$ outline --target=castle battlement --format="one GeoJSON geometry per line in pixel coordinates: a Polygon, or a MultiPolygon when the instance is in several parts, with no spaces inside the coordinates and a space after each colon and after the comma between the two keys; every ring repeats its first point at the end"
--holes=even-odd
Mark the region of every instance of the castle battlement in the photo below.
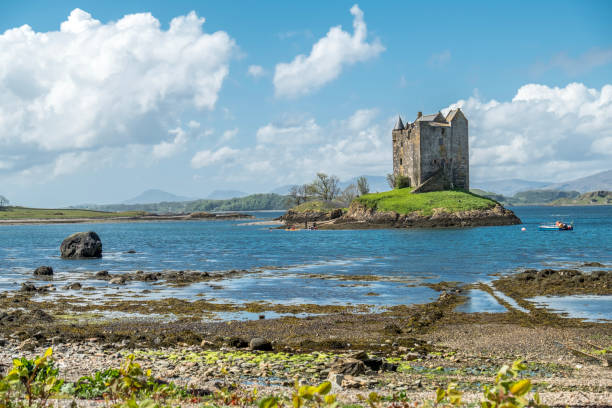
{"type": "Polygon", "coordinates": [[[436,114],[424,115],[419,112],[414,122],[404,124],[400,116],[392,132],[393,148],[393,167],[394,175],[408,177],[410,181],[410,186],[416,188],[420,191],[427,191],[457,188],[469,190],[469,154],[468,121],[460,109],[453,109],[445,117],[440,111],[436,114]]]}

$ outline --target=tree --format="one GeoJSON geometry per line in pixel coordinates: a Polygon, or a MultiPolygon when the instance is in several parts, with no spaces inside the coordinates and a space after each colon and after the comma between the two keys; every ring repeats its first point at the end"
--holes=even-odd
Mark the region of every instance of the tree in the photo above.
{"type": "Polygon", "coordinates": [[[308,197],[308,186],[305,184],[301,185],[295,185],[291,187],[288,195],[292,203],[297,206],[306,201],[308,197]]]}
{"type": "Polygon", "coordinates": [[[370,187],[366,177],[362,176],[357,179],[357,183],[356,187],[358,191],[359,195],[364,195],[369,193],[370,191],[370,187]]]}
{"type": "Polygon", "coordinates": [[[386,175],[386,179],[388,184],[391,189],[394,189],[396,186],[396,178],[395,174],[391,173],[390,173],[386,175]]]}
{"type": "Polygon", "coordinates": [[[351,184],[344,189],[340,195],[340,201],[347,206],[358,196],[359,196],[358,192],[358,188],[355,184],[351,184]]]}
{"type": "Polygon", "coordinates": [[[0,208],[8,206],[9,202],[9,200],[4,197],[5,196],[0,195],[0,208]]]}
{"type": "Polygon", "coordinates": [[[318,173],[313,183],[308,186],[308,190],[316,196],[321,199],[325,201],[331,201],[339,195],[341,191],[339,185],[339,178],[336,176],[329,176],[324,173],[318,173]]]}

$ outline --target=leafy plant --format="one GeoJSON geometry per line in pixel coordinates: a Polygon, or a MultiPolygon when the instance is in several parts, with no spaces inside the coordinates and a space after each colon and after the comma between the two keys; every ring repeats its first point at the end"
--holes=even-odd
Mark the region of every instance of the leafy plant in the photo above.
{"type": "Polygon", "coordinates": [[[103,371],[98,371],[93,374],[94,375],[81,377],[74,385],[74,395],[81,398],[87,398],[89,399],[102,397],[107,390],[107,385],[120,376],[119,369],[109,368],[103,371]]]}
{"type": "Polygon", "coordinates": [[[43,355],[32,360],[26,358],[14,359],[12,368],[3,380],[3,384],[0,387],[0,393],[4,393],[5,399],[9,398],[7,406],[10,406],[11,391],[15,391],[19,394],[24,394],[28,406],[32,406],[33,401],[37,400],[37,405],[42,407],[46,406],[48,399],[53,395],[58,393],[62,386],[64,381],[57,378],[59,371],[54,365],[54,361],[50,358],[52,354],[52,348],[48,348],[43,355]]]}
{"type": "Polygon", "coordinates": [[[543,408],[547,406],[540,403],[539,393],[535,393],[532,400],[528,400],[526,397],[532,386],[530,379],[519,379],[519,373],[527,369],[527,365],[517,359],[511,366],[505,365],[500,369],[496,377],[494,387],[484,386],[484,398],[481,403],[481,408],[496,408],[500,407],[509,408],[516,408],[529,407],[543,408]]]}
{"type": "MultiPolygon", "coordinates": [[[[292,403],[294,408],[300,408],[306,406],[313,405],[317,407],[321,407],[324,406],[330,408],[334,408],[337,406],[336,395],[328,393],[331,391],[332,386],[330,382],[326,381],[317,386],[301,385],[296,380],[295,385],[295,390],[292,397],[292,403]]],[[[262,407],[260,408],[274,408],[273,404],[272,406],[262,407]]]]}

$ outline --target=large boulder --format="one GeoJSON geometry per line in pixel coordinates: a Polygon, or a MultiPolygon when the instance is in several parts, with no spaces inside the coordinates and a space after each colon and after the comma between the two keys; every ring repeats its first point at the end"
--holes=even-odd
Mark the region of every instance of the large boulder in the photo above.
{"type": "Polygon", "coordinates": [[[61,257],[66,258],[78,259],[79,258],[100,258],[102,255],[102,244],[98,234],[92,231],[88,231],[86,232],[81,232],[73,234],[66,238],[62,243],[60,247],[61,257]]]}

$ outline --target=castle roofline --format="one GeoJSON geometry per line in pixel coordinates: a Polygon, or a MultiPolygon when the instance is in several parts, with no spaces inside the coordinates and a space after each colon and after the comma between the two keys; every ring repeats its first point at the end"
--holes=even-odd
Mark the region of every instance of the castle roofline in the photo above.
{"type": "Polygon", "coordinates": [[[393,130],[403,130],[405,127],[402,121],[401,116],[398,115],[398,121],[397,121],[395,126],[393,130]]]}
{"type": "Polygon", "coordinates": [[[446,120],[439,111],[438,113],[428,115],[424,115],[417,118],[416,121],[425,122],[438,122],[442,123],[446,122],[446,120]]]}
{"type": "Polygon", "coordinates": [[[462,112],[460,108],[455,108],[457,109],[451,109],[447,115],[446,117],[446,121],[450,122],[459,114],[460,114],[465,117],[462,112]]]}

